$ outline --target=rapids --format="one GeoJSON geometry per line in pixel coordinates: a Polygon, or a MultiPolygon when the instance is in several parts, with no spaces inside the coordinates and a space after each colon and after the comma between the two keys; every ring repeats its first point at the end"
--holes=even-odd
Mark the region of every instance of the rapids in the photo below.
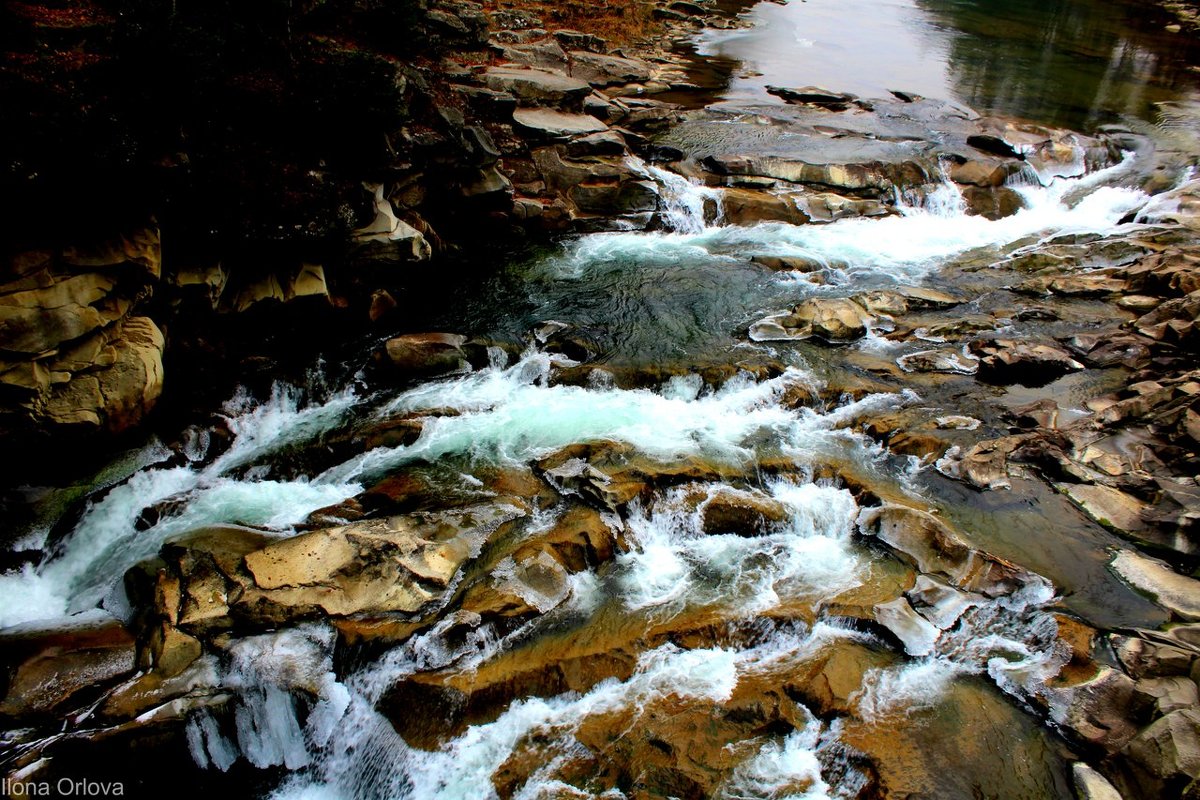
{"type": "MultiPolygon", "coordinates": [[[[0,626],[55,624],[99,605],[118,616],[127,613],[120,580],[125,571],[187,531],[219,524],[251,525],[284,537],[317,508],[339,503],[406,465],[447,464],[461,486],[480,483],[471,474],[485,466],[523,467],[573,444],[615,441],[661,466],[695,458],[752,476],[764,461],[789,464],[785,473],[755,480],[759,492],[787,513],[756,536],[702,532],[705,507],[720,493],[745,491],[732,483],[690,484],[632,503],[623,522],[627,547],[606,570],[581,572],[555,593],[524,583],[509,560],[495,574],[542,614],[507,631],[484,622],[463,639],[453,616],[361,666],[339,671],[333,663],[334,630],[318,624],[238,640],[224,662],[209,661],[214,680],[236,697],[232,724],[203,709],[193,714],[186,735],[197,766],[224,771],[239,761],[286,770],[274,798],[457,798],[494,796],[496,774],[517,758],[538,764],[517,785],[516,797],[625,797],[616,787],[589,794],[567,779],[590,728],[615,719],[624,729],[653,722],[665,708],[684,714],[729,702],[752,685],[770,685],[838,640],[880,648],[878,635],[825,619],[820,610],[837,597],[866,589],[881,575],[878,557],[857,535],[863,510],[847,488],[819,475],[828,464],[855,464],[917,505],[927,504],[913,462],[889,454],[853,427],[861,416],[922,402],[914,392],[876,392],[801,405],[784,402],[796,389],[819,399],[825,381],[812,353],[747,344],[735,334],[758,315],[809,296],[922,281],[956,258],[982,250],[1000,254],[1058,235],[1115,233],[1153,220],[1129,222],[1136,213],[1153,214],[1145,194],[1119,185],[1129,161],[1089,175],[1023,177],[1018,186],[1029,207],[1001,222],[966,216],[951,184],[894,216],[797,227],[776,223],[724,228],[710,210],[720,193],[653,169],[665,199],[667,232],[590,234],[506,275],[522,284],[529,303],[496,326],[502,334],[551,318],[607,330],[606,358],[636,362],[662,355],[780,353],[790,365],[773,378],[742,373],[714,387],[694,373],[673,377],[654,388],[620,388],[600,370],[584,386],[558,383],[554,372],[574,364],[531,343],[515,361],[496,349],[489,367],[395,391],[351,385],[329,393],[280,386],[267,398],[236,397],[222,410],[228,446],[216,449],[212,432],[194,430],[179,458],[160,446],[141,458],[149,463],[91,500],[71,531],[51,545],[41,563],[0,577],[0,626]],[[408,745],[378,708],[392,686],[417,674],[469,674],[535,651],[545,637],[576,644],[607,640],[637,653],[632,671],[575,693],[514,698],[493,720],[468,725],[431,751],[408,745]],[[308,469],[303,454],[340,434],[403,417],[422,420],[421,435],[408,445],[379,446],[308,469]],[[686,629],[692,619],[731,625],[738,634],[712,646],[643,645],[650,632],[686,629]],[[832,278],[822,287],[789,273],[769,274],[747,263],[750,255],[802,256],[827,266],[832,278]]],[[[1047,606],[1056,596],[1049,582],[1037,579],[1013,596],[979,600],[930,652],[868,669],[853,701],[866,725],[908,725],[977,675],[1019,700],[1065,662],[1047,606]]],[[[825,723],[800,706],[791,732],[730,743],[720,798],[818,798],[851,797],[867,781],[844,743],[842,723],[825,723]]],[[[1041,780],[1062,780],[1051,763],[1041,780]]]]}

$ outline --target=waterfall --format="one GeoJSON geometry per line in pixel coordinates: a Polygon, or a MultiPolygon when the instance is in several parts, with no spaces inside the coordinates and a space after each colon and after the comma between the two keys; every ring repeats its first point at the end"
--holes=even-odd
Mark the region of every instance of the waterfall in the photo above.
{"type": "Polygon", "coordinates": [[[668,231],[685,234],[699,234],[711,225],[720,225],[722,218],[722,194],[720,190],[703,186],[677,173],[657,167],[631,156],[627,161],[631,168],[651,178],[659,187],[660,215],[663,226],[668,231]]]}

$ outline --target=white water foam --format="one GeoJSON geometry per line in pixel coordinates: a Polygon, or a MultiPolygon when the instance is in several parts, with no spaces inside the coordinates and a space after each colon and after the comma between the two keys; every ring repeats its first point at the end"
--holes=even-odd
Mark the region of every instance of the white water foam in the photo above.
{"type": "Polygon", "coordinates": [[[1111,185],[1130,171],[1132,155],[1120,163],[1089,174],[1064,177],[1049,174],[1011,187],[1020,194],[1026,206],[1011,216],[996,220],[967,215],[958,188],[944,182],[920,203],[899,204],[897,215],[879,218],[853,218],[827,224],[791,225],[774,221],[751,226],[708,227],[676,233],[620,233],[589,236],[576,241],[551,266],[565,276],[580,277],[595,264],[610,261],[641,259],[670,263],[709,259],[741,261],[749,254],[801,258],[827,266],[843,281],[871,276],[903,281],[917,281],[950,259],[980,248],[1001,247],[1032,237],[1042,239],[1070,233],[1114,233],[1121,230],[1121,220],[1148,204],[1150,197],[1139,190],[1111,185]]]}
{"type": "Polygon", "coordinates": [[[953,680],[960,675],[987,675],[1006,693],[1023,700],[1043,688],[1046,681],[1056,675],[1069,658],[1066,646],[1057,638],[1057,622],[1043,608],[1053,599],[1054,593],[1049,583],[1037,578],[1011,595],[990,600],[967,611],[956,626],[941,634],[929,656],[892,667],[871,670],[864,677],[863,688],[858,698],[859,714],[868,721],[881,721],[894,714],[905,715],[935,705],[953,680]]]}
{"type": "MultiPolygon", "coordinates": [[[[492,778],[508,758],[522,747],[535,747],[541,764],[515,792],[518,798],[591,796],[555,778],[555,770],[576,755],[587,755],[573,735],[587,719],[621,712],[633,715],[630,725],[664,699],[721,704],[730,699],[741,677],[798,658],[835,636],[863,636],[821,625],[809,635],[803,629],[785,630],[742,652],[721,648],[684,650],[668,643],[641,655],[629,680],[607,679],[582,694],[568,693],[554,697],[517,699],[492,722],[472,726],[434,752],[411,748],[374,708],[380,697],[418,659],[419,643],[408,643],[336,687],[329,682],[326,660],[314,656],[309,645],[320,640],[311,630],[299,635],[300,646],[263,636],[246,641],[234,674],[255,677],[249,689],[302,685],[305,678],[334,700],[322,699],[310,714],[302,735],[309,748],[307,759],[292,751],[299,725],[294,707],[238,700],[248,714],[238,717],[236,738],[244,756],[286,763],[290,755],[303,766],[271,796],[276,800],[355,798],[410,798],[414,800],[450,800],[497,797],[492,778]],[[279,668],[269,664],[291,660],[298,650],[301,668],[279,668]]],[[[717,796],[728,798],[825,798],[853,796],[855,780],[847,781],[845,793],[830,788],[822,777],[822,755],[836,757],[837,732],[810,718],[808,725],[778,740],[767,740],[746,751],[746,757],[723,784],[717,796]]],[[[192,722],[193,753],[201,764],[228,765],[229,740],[202,715],[192,722]]]]}
{"type": "Polygon", "coordinates": [[[285,532],[317,508],[336,503],[362,490],[353,482],[281,481],[234,476],[237,470],[285,447],[304,442],[335,426],[356,403],[353,393],[343,392],[325,403],[303,406],[297,391],[279,387],[260,405],[241,395],[227,406],[227,426],[234,436],[230,448],[206,467],[183,466],[145,469],[89,505],[75,529],[42,564],[0,576],[0,628],[33,621],[59,620],[98,605],[115,586],[119,592],[123,573],[142,560],[153,556],[167,539],[200,527],[226,523],[252,525],[285,532]],[[183,502],[180,511],[166,515],[145,530],[138,531],[138,520],[146,509],[177,499],[183,502]]]}
{"type": "Polygon", "coordinates": [[[778,401],[790,387],[812,385],[811,375],[792,367],[776,378],[758,382],[747,376],[732,379],[719,389],[690,398],[676,386],[665,392],[548,385],[552,357],[532,351],[510,368],[490,368],[451,380],[427,384],[402,394],[384,408],[383,416],[453,409],[458,415],[426,417],[420,437],[412,445],[373,449],[325,472],[316,483],[345,483],[382,475],[403,464],[419,460],[432,461],[451,454],[463,454],[494,463],[527,463],[574,443],[607,440],[632,445],[650,458],[668,463],[693,455],[731,464],[752,464],[761,446],[773,446],[795,457],[801,465],[846,447],[858,447],[869,460],[871,444],[841,428],[862,414],[909,401],[909,395],[874,394],[824,415],[807,408],[792,410],[781,407],[778,401]]]}
{"type": "Polygon", "coordinates": [[[702,519],[706,505],[719,495],[732,493],[728,487],[680,487],[668,493],[649,514],[637,505],[630,511],[628,527],[634,549],[618,558],[619,579],[626,607],[632,611],[653,609],[655,618],[668,618],[691,606],[721,606],[748,617],[777,606],[786,597],[833,594],[859,584],[864,562],[850,540],[858,507],[848,490],[810,483],[797,485],[777,480],[768,486],[769,497],[780,502],[787,517],[751,537],[730,533],[703,534],[702,519]],[[698,503],[687,498],[698,491],[709,495],[698,503]]]}

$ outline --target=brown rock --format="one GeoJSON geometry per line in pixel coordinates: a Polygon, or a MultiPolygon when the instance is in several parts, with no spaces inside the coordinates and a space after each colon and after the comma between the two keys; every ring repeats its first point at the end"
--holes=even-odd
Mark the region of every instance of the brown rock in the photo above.
{"type": "Polygon", "coordinates": [[[799,207],[794,199],[788,196],[741,188],[725,188],[722,193],[722,205],[725,221],[737,225],[751,225],[761,222],[776,221],[799,225],[809,223],[809,216],[799,207]]]}
{"type": "Polygon", "coordinates": [[[133,672],[136,667],[136,648],[134,638],[124,626],[115,620],[56,631],[10,634],[3,636],[2,662],[6,672],[5,693],[0,705],[0,716],[19,719],[65,713],[72,704],[91,700],[105,685],[133,672]]]}
{"type": "Polygon", "coordinates": [[[1200,776],[1200,709],[1194,707],[1174,711],[1155,721],[1128,743],[1124,753],[1140,774],[1150,779],[1142,786],[1152,796],[1166,797],[1170,793],[1178,792],[1200,776]]]}
{"type": "Polygon", "coordinates": [[[470,368],[463,347],[467,337],[449,333],[414,333],[388,339],[385,351],[388,361],[405,377],[425,376],[462,371],[470,368]]]}
{"type": "Polygon", "coordinates": [[[758,491],[744,491],[722,488],[712,494],[701,503],[702,528],[707,535],[733,533],[743,536],[758,536],[785,522],[789,516],[786,506],[776,500],[758,491]]]}

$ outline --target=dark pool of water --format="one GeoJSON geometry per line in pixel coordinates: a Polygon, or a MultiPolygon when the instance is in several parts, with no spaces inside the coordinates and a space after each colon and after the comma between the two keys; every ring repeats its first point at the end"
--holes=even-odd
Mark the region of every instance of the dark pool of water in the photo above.
{"type": "Polygon", "coordinates": [[[1127,0],[828,0],[796,0],[786,5],[762,3],[749,13],[754,29],[706,34],[697,49],[705,57],[742,62],[721,97],[731,103],[778,101],[766,94],[766,85],[817,86],[878,98],[894,89],[965,103],[976,110],[1086,130],[1104,123],[1133,119],[1155,121],[1157,103],[1200,95],[1200,42],[1187,34],[1166,31],[1170,19],[1152,4],[1127,0]]]}

